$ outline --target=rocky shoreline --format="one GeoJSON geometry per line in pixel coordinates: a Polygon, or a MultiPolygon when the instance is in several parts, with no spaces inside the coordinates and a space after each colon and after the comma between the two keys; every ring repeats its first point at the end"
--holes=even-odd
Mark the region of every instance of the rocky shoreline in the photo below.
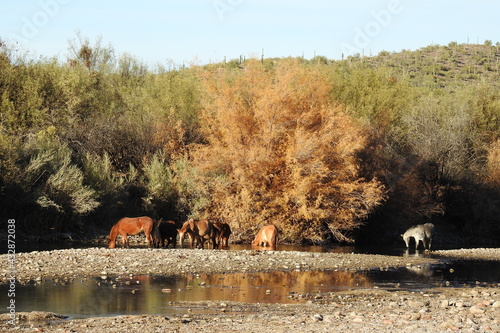
{"type": "MultiPolygon", "coordinates": [[[[305,303],[295,304],[254,304],[231,302],[187,302],[179,306],[210,309],[209,313],[191,313],[168,316],[154,315],[141,315],[110,317],[101,317],[67,320],[50,313],[17,313],[16,327],[7,324],[7,314],[1,316],[0,330],[16,330],[21,332],[46,331],[77,332],[194,332],[217,332],[224,330],[247,332],[259,332],[271,329],[278,332],[395,332],[447,332],[451,331],[500,332],[500,285],[485,285],[480,283],[474,286],[456,287],[441,287],[415,292],[377,288],[355,289],[332,293],[309,295],[305,303]]],[[[69,281],[77,277],[106,275],[113,276],[126,276],[130,274],[173,275],[187,273],[199,274],[296,270],[312,271],[321,270],[342,270],[351,271],[377,268],[382,269],[416,266],[446,261],[479,260],[500,261],[500,249],[475,249],[436,251],[429,257],[402,257],[345,253],[321,253],[277,251],[241,251],[174,249],[124,249],[88,248],[33,252],[16,254],[16,283],[27,283],[47,278],[55,278],[69,281]]],[[[3,283],[7,283],[9,276],[7,255],[0,255],[0,277],[3,283]]]]}
{"type": "MultiPolygon", "coordinates": [[[[156,249],[134,248],[126,249],[86,248],[84,249],[70,249],[47,251],[38,251],[16,254],[16,277],[19,283],[23,283],[48,277],[69,280],[74,278],[107,275],[117,276],[140,275],[160,275],[167,276],[187,273],[200,274],[279,271],[284,270],[329,270],[333,269],[348,270],[362,270],[377,267],[397,267],[427,263],[436,263],[440,260],[422,257],[399,257],[380,255],[371,255],[348,253],[319,253],[288,251],[261,251],[247,250],[237,251],[194,249],[156,249]]],[[[0,258],[0,279],[4,284],[8,276],[7,257],[3,254],[0,258]]]]}

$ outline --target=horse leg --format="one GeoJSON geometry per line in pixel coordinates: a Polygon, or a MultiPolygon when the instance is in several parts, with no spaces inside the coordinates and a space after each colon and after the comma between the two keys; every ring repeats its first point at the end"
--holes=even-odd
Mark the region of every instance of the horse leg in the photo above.
{"type": "Polygon", "coordinates": [[[198,237],[196,237],[195,240],[195,248],[203,249],[204,247],[204,240],[202,238],[198,237]]]}
{"type": "Polygon", "coordinates": [[[403,235],[402,233],[401,236],[403,239],[405,243],[407,249],[409,249],[409,237],[405,237],[404,233],[403,235]]]}
{"type": "Polygon", "coordinates": [[[191,249],[193,249],[194,248],[195,238],[193,235],[189,234],[190,244],[191,249]]]}
{"type": "Polygon", "coordinates": [[[146,239],[148,248],[151,248],[153,241],[151,234],[152,233],[147,232],[147,234],[145,230],[146,239]]]}
{"type": "Polygon", "coordinates": [[[129,243],[127,235],[127,233],[122,233],[121,236],[122,236],[122,240],[123,248],[129,248],[129,243]]]}
{"type": "Polygon", "coordinates": [[[415,250],[416,252],[418,248],[420,243],[422,243],[422,244],[424,247],[425,249],[425,245],[424,240],[423,240],[419,238],[417,239],[416,237],[415,242],[415,250]]]}
{"type": "Polygon", "coordinates": [[[212,239],[213,249],[218,249],[218,248],[220,244],[220,241],[218,244],[217,239],[217,238],[214,234],[214,236],[212,236],[212,239]]]}
{"type": "Polygon", "coordinates": [[[423,240],[424,246],[424,250],[426,250],[430,252],[431,243],[431,239],[427,238],[424,238],[424,242],[423,240]]]}

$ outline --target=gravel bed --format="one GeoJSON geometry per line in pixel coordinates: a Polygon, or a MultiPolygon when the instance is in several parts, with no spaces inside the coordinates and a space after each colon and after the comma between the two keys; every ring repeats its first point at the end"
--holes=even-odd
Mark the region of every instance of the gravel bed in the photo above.
{"type": "MultiPolygon", "coordinates": [[[[85,249],[71,249],[22,253],[17,254],[15,258],[16,272],[16,278],[21,283],[46,277],[70,279],[78,277],[107,275],[114,276],[123,276],[144,274],[159,275],[165,276],[188,273],[208,273],[260,272],[297,269],[304,270],[325,270],[329,269],[360,270],[378,267],[396,267],[433,262],[437,262],[437,259],[414,257],[400,257],[377,255],[330,253],[315,253],[291,251],[260,251],[246,250],[238,251],[195,249],[153,249],[137,248],[125,249],[87,248],[85,249]]],[[[9,276],[8,261],[6,255],[0,255],[0,279],[5,283],[9,276]]]]}

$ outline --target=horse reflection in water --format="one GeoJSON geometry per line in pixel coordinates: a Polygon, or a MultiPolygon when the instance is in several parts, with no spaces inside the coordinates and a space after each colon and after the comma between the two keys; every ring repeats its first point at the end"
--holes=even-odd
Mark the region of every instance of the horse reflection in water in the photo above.
{"type": "Polygon", "coordinates": [[[433,276],[434,272],[434,270],[431,265],[415,265],[417,266],[413,266],[405,267],[407,271],[417,276],[421,277],[425,277],[429,278],[433,276]]]}
{"type": "Polygon", "coordinates": [[[229,299],[233,301],[251,303],[256,301],[273,303],[278,302],[284,302],[291,295],[295,293],[312,293],[329,292],[333,289],[340,290],[354,288],[368,288],[374,286],[365,274],[355,272],[333,271],[302,271],[298,272],[292,271],[280,271],[278,272],[248,273],[242,273],[211,275],[202,274],[195,276],[188,277],[187,281],[188,285],[196,285],[203,281],[208,288],[204,288],[198,293],[206,293],[199,299],[212,299],[215,287],[221,286],[216,292],[219,299],[229,299]]]}

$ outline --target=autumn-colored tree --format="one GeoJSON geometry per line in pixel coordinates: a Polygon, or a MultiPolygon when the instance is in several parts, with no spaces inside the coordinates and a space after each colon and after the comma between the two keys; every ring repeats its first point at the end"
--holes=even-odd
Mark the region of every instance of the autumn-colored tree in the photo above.
{"type": "Polygon", "coordinates": [[[194,152],[194,156],[210,183],[213,196],[209,214],[228,220],[237,232],[253,231],[264,223],[276,224],[286,240],[293,241],[307,240],[320,243],[332,236],[341,241],[353,241],[348,232],[360,225],[364,219],[384,198],[384,189],[377,180],[366,180],[359,177],[357,153],[365,143],[363,131],[350,117],[344,114],[330,102],[330,85],[325,77],[317,68],[299,64],[295,59],[281,62],[271,69],[266,68],[256,61],[248,61],[242,69],[218,69],[201,73],[206,90],[203,113],[204,129],[208,144],[201,146],[194,152]]]}

